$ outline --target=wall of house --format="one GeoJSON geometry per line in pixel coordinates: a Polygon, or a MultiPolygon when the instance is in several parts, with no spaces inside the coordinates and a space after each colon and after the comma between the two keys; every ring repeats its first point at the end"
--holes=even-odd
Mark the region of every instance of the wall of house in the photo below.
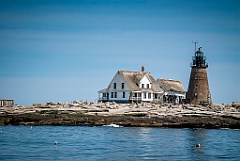
{"type": "Polygon", "coordinates": [[[150,81],[147,76],[144,76],[140,82],[140,88],[144,89],[143,90],[142,95],[142,101],[152,101],[154,96],[153,95],[152,93],[147,90],[152,87],[152,85],[150,81]],[[145,88],[142,88],[143,87],[145,88]]]}
{"type": "Polygon", "coordinates": [[[145,93],[143,90],[142,95],[142,101],[153,101],[153,97],[154,97],[152,93],[147,91],[145,93]]]}
{"type": "Polygon", "coordinates": [[[127,102],[129,99],[130,94],[130,90],[126,83],[121,74],[116,74],[111,83],[110,82],[109,95],[109,100],[112,101],[116,101],[116,102],[118,101],[127,102]],[[114,83],[116,83],[116,90],[114,87],[114,83]],[[123,92],[125,92],[125,99],[123,96],[123,92]],[[122,88],[122,83],[124,83],[124,88],[122,88]],[[113,99],[112,97],[113,95],[113,99]]]}

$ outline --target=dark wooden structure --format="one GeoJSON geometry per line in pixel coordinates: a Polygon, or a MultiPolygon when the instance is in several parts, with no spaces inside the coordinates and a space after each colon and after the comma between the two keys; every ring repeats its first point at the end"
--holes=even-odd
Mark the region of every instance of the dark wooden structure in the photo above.
{"type": "Polygon", "coordinates": [[[14,100],[8,100],[2,99],[4,100],[0,100],[0,107],[13,107],[14,105],[14,100]]]}

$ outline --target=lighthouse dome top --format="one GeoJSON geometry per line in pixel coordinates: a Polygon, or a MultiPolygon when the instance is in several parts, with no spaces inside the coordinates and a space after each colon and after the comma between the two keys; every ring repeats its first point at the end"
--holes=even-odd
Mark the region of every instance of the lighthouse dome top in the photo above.
{"type": "Polygon", "coordinates": [[[199,47],[197,52],[195,53],[202,54],[203,54],[202,49],[201,51],[202,47],[199,47]]]}

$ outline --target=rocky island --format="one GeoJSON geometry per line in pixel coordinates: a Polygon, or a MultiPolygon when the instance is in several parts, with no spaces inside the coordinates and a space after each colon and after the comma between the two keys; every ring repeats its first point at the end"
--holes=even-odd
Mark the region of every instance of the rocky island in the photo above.
{"type": "Polygon", "coordinates": [[[161,105],[153,103],[125,104],[118,104],[114,102],[108,102],[104,103],[100,102],[93,102],[75,101],[71,103],[55,103],[51,102],[43,104],[35,104],[28,106],[0,107],[0,125],[27,125],[31,126],[44,125],[48,125],[89,126],[99,126],[112,124],[116,124],[120,126],[130,127],[160,127],[183,128],[227,128],[240,129],[240,103],[236,102],[229,104],[214,105],[210,107],[200,106],[194,106],[190,104],[179,104],[175,105],[166,103],[161,105]]]}

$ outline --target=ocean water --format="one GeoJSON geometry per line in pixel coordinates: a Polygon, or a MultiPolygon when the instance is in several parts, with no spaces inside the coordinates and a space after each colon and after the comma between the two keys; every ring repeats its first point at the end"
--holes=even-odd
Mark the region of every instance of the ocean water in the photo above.
{"type": "Polygon", "coordinates": [[[111,160],[212,160],[240,160],[240,130],[222,129],[186,129],[164,128],[148,128],[126,127],[109,127],[105,126],[97,127],[73,126],[0,126],[0,160],[32,160],[36,161],[41,160],[111,160]],[[202,144],[199,148],[195,147],[196,144],[202,144]]]}

